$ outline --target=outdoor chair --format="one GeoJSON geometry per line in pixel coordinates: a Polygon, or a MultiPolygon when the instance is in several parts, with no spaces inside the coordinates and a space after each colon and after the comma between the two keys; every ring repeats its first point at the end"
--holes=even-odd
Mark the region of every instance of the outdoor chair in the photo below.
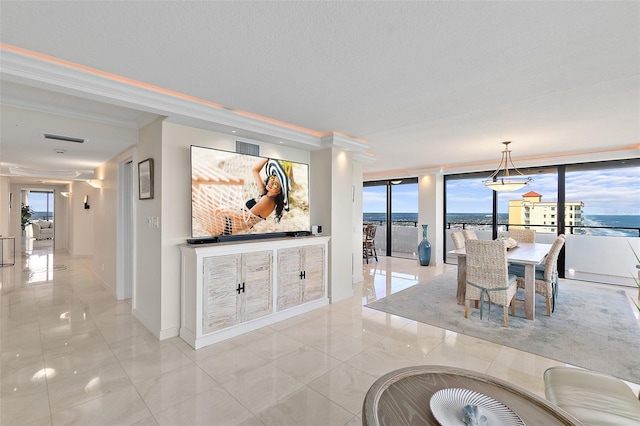
{"type": "Polygon", "coordinates": [[[503,326],[508,328],[508,307],[511,306],[511,314],[515,316],[515,306],[513,302],[517,289],[516,276],[508,274],[507,261],[507,252],[505,244],[500,240],[494,241],[466,240],[466,275],[465,318],[469,318],[470,300],[480,301],[480,316],[482,320],[484,301],[489,301],[489,316],[492,303],[503,307],[503,326]]]}
{"type": "MultiPolygon", "coordinates": [[[[565,242],[566,238],[564,234],[560,234],[554,241],[550,250],[546,257],[544,265],[536,265],[535,280],[535,292],[546,298],[546,312],[549,317],[554,310],[557,301],[558,287],[558,281],[557,262],[559,254],[565,242]]],[[[511,265],[508,270],[517,276],[517,288],[525,288],[524,271],[524,265],[511,265]],[[515,267],[522,267],[520,269],[515,267]]]]}
{"type": "Polygon", "coordinates": [[[455,231],[451,233],[451,237],[453,241],[455,248],[456,249],[460,249],[465,248],[465,240],[463,232],[459,231],[455,231]]]}
{"type": "Polygon", "coordinates": [[[478,238],[474,230],[462,230],[465,240],[478,240],[478,238]]]}
{"type": "Polygon", "coordinates": [[[375,238],[377,226],[372,224],[366,224],[363,229],[363,257],[368,265],[369,261],[369,257],[374,257],[377,263],[378,260],[375,244],[375,238]]]}
{"type": "Polygon", "coordinates": [[[514,239],[518,242],[525,243],[535,243],[536,237],[536,231],[532,229],[509,229],[508,236],[514,239]]]}

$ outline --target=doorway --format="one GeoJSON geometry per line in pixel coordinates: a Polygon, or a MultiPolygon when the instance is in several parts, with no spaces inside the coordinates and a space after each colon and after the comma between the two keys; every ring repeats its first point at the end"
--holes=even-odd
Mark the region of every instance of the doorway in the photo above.
{"type": "Polygon", "coordinates": [[[387,180],[366,182],[363,183],[363,223],[376,225],[375,246],[379,254],[396,257],[411,258],[417,258],[416,252],[418,237],[418,178],[403,178],[387,180]]]}

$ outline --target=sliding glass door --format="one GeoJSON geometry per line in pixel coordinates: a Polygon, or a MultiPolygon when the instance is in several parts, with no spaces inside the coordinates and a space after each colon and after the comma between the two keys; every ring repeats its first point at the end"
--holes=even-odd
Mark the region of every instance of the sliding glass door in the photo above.
{"type": "Polygon", "coordinates": [[[375,243],[379,254],[397,257],[416,258],[417,242],[418,235],[417,231],[418,211],[418,187],[417,178],[405,178],[371,182],[364,182],[363,187],[363,222],[373,224],[377,227],[375,243]]]}

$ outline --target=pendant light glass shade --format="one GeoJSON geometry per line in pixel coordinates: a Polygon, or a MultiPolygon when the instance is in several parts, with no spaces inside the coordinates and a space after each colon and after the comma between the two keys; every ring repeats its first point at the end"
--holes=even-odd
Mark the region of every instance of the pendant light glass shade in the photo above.
{"type": "Polygon", "coordinates": [[[505,148],[502,152],[502,156],[501,161],[498,167],[483,183],[492,190],[499,192],[508,192],[520,189],[528,185],[532,180],[532,178],[527,177],[516,168],[515,167],[511,158],[511,152],[508,147],[511,142],[509,141],[503,142],[505,148]],[[509,165],[512,167],[514,174],[510,174],[509,165]]]}

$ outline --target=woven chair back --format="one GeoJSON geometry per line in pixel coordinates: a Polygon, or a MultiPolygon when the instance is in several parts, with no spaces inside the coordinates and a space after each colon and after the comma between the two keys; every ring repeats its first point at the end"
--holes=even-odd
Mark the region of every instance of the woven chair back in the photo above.
{"type": "Polygon", "coordinates": [[[508,287],[507,254],[505,243],[500,240],[495,241],[473,240],[466,240],[467,281],[488,288],[504,288],[508,287]]]}
{"type": "Polygon", "coordinates": [[[545,261],[545,268],[543,277],[545,281],[550,282],[553,278],[553,276],[557,269],[557,263],[560,252],[566,240],[565,234],[560,234],[554,241],[545,261]]]}
{"type": "Polygon", "coordinates": [[[451,233],[451,237],[453,241],[455,248],[456,249],[460,249],[465,248],[465,241],[464,234],[460,231],[455,231],[451,233]]]}
{"type": "Polygon", "coordinates": [[[465,240],[478,240],[478,238],[474,230],[464,230],[463,233],[465,240]]]}
{"type": "Polygon", "coordinates": [[[365,229],[365,238],[368,240],[375,240],[376,233],[377,229],[377,226],[372,224],[368,224],[365,229]]]}
{"type": "Polygon", "coordinates": [[[532,229],[509,229],[509,237],[514,239],[518,242],[525,243],[535,243],[536,237],[536,231],[532,229]]]}

